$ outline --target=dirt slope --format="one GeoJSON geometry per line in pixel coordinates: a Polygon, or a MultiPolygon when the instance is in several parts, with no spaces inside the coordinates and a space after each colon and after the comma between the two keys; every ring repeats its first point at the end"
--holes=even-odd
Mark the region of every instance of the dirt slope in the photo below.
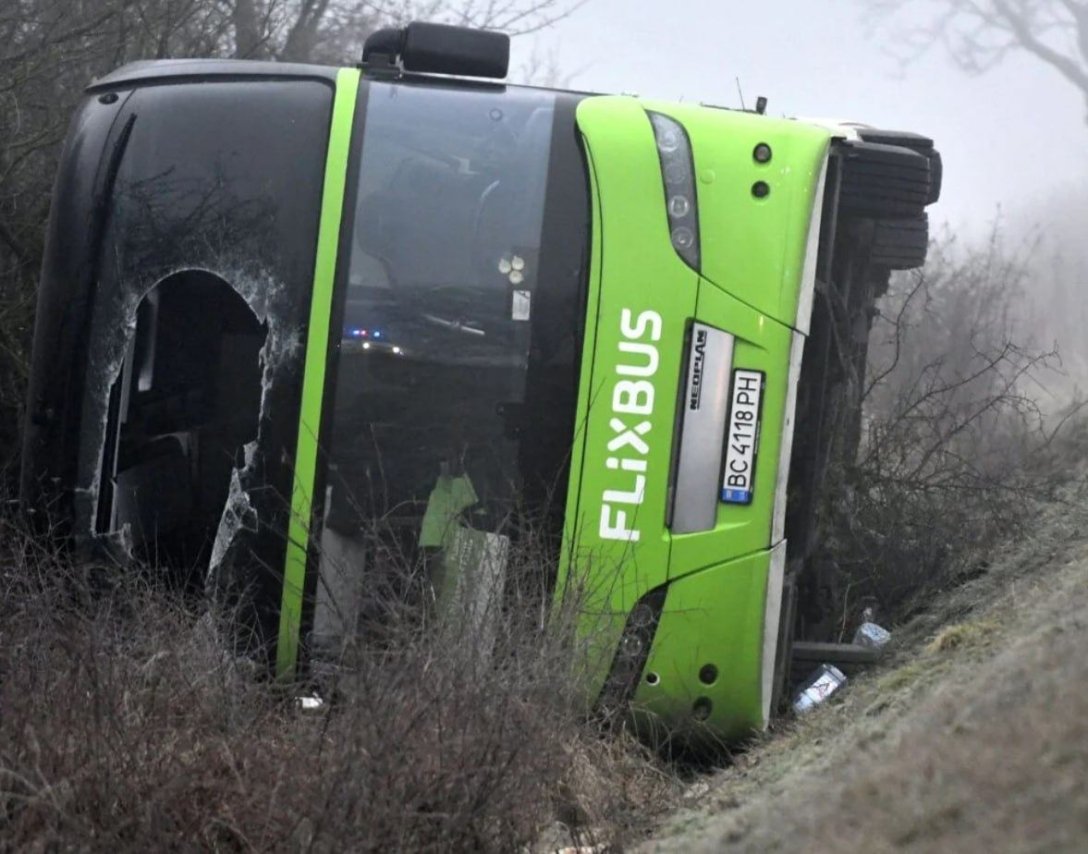
{"type": "Polygon", "coordinates": [[[890,851],[1088,851],[1088,499],[1042,510],[1035,534],[1000,556],[981,577],[937,601],[932,610],[896,632],[897,648],[883,666],[854,680],[840,698],[767,739],[705,785],[695,784],[684,809],[671,817],[641,851],[890,851]]]}

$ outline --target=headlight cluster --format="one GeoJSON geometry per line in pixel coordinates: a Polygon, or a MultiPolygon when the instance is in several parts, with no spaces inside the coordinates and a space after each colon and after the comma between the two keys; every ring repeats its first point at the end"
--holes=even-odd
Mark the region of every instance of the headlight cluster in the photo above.
{"type": "Polygon", "coordinates": [[[653,126],[661,165],[671,242],[678,254],[695,270],[700,269],[700,250],[696,190],[693,158],[690,142],[686,132],[680,123],[662,114],[648,111],[649,118],[653,126]]]}

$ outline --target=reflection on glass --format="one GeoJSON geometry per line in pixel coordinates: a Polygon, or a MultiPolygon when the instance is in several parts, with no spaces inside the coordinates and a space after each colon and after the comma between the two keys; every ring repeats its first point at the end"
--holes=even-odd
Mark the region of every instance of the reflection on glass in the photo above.
{"type": "Polygon", "coordinates": [[[555,105],[551,93],[494,89],[456,89],[398,83],[370,84],[334,410],[321,576],[314,621],[314,643],[336,646],[361,623],[365,629],[381,623],[380,607],[389,602],[430,602],[441,611],[460,609],[478,623],[500,590],[509,548],[508,522],[519,487],[518,421],[525,401],[555,105]]]}

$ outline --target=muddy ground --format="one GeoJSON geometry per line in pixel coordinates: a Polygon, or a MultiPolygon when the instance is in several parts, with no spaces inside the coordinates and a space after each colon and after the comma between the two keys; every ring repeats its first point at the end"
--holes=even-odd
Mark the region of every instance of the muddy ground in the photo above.
{"type": "Polygon", "coordinates": [[[667,818],[653,837],[635,848],[642,852],[737,851],[1088,851],[1088,501],[1083,497],[1043,508],[1032,534],[1003,551],[979,577],[934,599],[931,606],[896,631],[894,647],[881,665],[851,681],[847,689],[805,719],[785,724],[736,759],[734,766],[691,784],[682,809],[667,818]]]}

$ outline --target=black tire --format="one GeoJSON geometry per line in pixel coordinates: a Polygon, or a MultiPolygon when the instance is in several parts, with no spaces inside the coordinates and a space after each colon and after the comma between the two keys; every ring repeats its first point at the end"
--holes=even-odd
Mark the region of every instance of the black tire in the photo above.
{"type": "Polygon", "coordinates": [[[923,153],[933,150],[934,146],[933,140],[920,134],[904,131],[887,130],[874,128],[859,128],[857,132],[859,137],[866,142],[903,147],[923,153]]]}
{"type": "Polygon", "coordinates": [[[904,147],[864,142],[845,142],[841,146],[842,167],[839,202],[841,214],[880,218],[903,218],[921,215],[930,195],[930,168],[928,156],[904,147]]]}
{"type": "Polygon", "coordinates": [[[941,192],[943,173],[943,166],[940,152],[934,149],[928,153],[930,164],[930,192],[927,204],[932,204],[939,200],[941,192]]]}
{"type": "Polygon", "coordinates": [[[917,217],[897,219],[885,219],[875,221],[870,256],[870,264],[892,270],[907,270],[920,267],[925,263],[928,246],[928,217],[924,214],[917,217]]]}
{"type": "Polygon", "coordinates": [[[863,141],[906,148],[925,155],[929,159],[930,169],[930,190],[926,204],[933,204],[940,198],[943,170],[940,152],[936,150],[932,139],[916,133],[867,128],[857,131],[863,141]]]}

